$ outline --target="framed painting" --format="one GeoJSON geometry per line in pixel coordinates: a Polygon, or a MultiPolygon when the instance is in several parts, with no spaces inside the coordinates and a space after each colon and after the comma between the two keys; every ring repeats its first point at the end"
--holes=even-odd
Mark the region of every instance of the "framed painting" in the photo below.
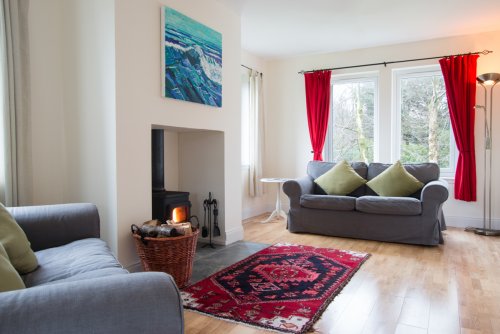
{"type": "Polygon", "coordinates": [[[222,34],[196,21],[169,7],[162,7],[162,86],[163,96],[217,107],[222,107],[222,34]]]}

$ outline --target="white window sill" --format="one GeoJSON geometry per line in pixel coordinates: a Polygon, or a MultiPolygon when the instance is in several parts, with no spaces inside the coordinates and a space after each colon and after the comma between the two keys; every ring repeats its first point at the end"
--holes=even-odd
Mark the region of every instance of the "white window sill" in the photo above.
{"type": "Polygon", "coordinates": [[[456,179],[452,176],[441,176],[440,179],[442,179],[446,181],[450,184],[454,184],[455,180],[456,179]]]}

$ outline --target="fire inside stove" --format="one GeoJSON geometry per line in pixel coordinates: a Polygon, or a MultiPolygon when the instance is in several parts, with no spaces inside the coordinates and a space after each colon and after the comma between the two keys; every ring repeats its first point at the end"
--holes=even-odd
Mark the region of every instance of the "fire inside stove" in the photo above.
{"type": "Polygon", "coordinates": [[[181,206],[179,207],[175,207],[172,211],[172,215],[171,213],[172,220],[176,223],[184,222],[187,220],[188,216],[188,209],[190,209],[186,206],[181,206]]]}

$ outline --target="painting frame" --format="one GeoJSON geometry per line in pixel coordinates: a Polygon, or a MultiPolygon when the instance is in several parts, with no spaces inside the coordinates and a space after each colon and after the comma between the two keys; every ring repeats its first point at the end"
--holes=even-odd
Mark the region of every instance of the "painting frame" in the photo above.
{"type": "Polygon", "coordinates": [[[222,34],[168,6],[161,6],[161,36],[162,40],[161,49],[162,96],[165,97],[222,108],[222,34]]]}

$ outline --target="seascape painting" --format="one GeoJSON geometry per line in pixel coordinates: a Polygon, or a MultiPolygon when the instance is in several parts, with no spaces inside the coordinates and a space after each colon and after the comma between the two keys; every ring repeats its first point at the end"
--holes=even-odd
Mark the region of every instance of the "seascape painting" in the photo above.
{"type": "Polygon", "coordinates": [[[166,97],[220,107],[222,106],[222,34],[196,21],[169,7],[162,7],[162,29],[163,45],[162,49],[163,81],[163,93],[166,97]]]}

